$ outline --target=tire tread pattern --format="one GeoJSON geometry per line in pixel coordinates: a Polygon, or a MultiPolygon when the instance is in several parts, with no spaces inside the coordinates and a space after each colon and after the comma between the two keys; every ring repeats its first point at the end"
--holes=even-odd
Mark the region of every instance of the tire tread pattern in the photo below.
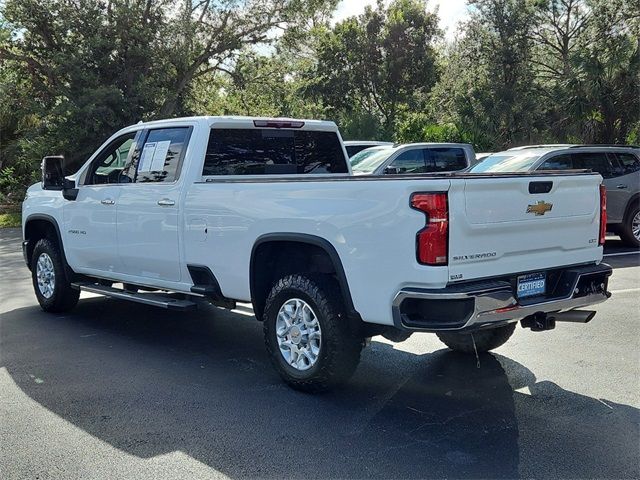
{"type": "Polygon", "coordinates": [[[362,339],[352,332],[347,319],[341,294],[334,279],[328,275],[316,274],[292,274],[279,279],[272,288],[266,300],[263,326],[266,347],[273,365],[286,383],[295,389],[307,392],[315,393],[328,390],[345,381],[353,374],[358,364],[363,344],[362,339]],[[322,334],[321,352],[316,364],[307,372],[294,372],[292,367],[285,364],[275,338],[275,322],[279,309],[287,298],[291,298],[301,295],[310,300],[320,323],[322,334]]]}
{"type": "Polygon", "coordinates": [[[636,248],[640,246],[640,242],[634,237],[632,229],[632,222],[634,217],[638,212],[640,208],[640,205],[636,205],[631,207],[629,210],[628,214],[624,220],[621,228],[619,234],[624,243],[631,247],[636,248]]]}
{"type": "Polygon", "coordinates": [[[75,307],[79,299],[80,291],[71,287],[71,285],[67,277],[66,267],[58,246],[55,242],[48,238],[41,238],[35,245],[32,256],[32,269],[31,267],[33,285],[37,299],[42,309],[47,312],[59,313],[68,311],[75,307]],[[54,267],[56,281],[53,296],[48,299],[41,295],[37,283],[37,261],[41,253],[47,253],[51,259],[54,267]]]}

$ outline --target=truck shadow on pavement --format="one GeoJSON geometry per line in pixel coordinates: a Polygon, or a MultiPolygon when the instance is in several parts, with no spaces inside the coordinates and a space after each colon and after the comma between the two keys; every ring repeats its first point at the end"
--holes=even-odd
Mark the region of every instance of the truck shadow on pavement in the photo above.
{"type": "Polygon", "coordinates": [[[261,326],[251,317],[209,308],[185,315],[99,298],[82,300],[72,313],[62,316],[44,314],[35,306],[3,313],[1,367],[5,367],[18,388],[37,403],[83,431],[127,453],[144,459],[179,450],[229,477],[400,478],[448,477],[463,478],[638,477],[639,409],[569,392],[548,381],[538,382],[531,370],[498,354],[482,355],[478,369],[476,359],[443,350],[418,356],[375,341],[363,354],[362,362],[353,380],[337,392],[314,396],[296,392],[283,385],[270,366],[262,343],[261,326]]]}

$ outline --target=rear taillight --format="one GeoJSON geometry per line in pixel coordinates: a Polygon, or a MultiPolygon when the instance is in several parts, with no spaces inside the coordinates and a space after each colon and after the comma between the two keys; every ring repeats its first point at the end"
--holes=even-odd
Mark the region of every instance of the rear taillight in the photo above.
{"type": "Polygon", "coordinates": [[[606,190],[605,186],[601,184],[600,187],[600,220],[599,241],[599,245],[604,245],[606,238],[607,221],[606,194],[606,190]]]}
{"type": "Polygon", "coordinates": [[[417,233],[416,243],[417,241],[416,253],[419,263],[427,265],[447,265],[448,261],[448,201],[446,193],[416,193],[411,196],[411,207],[424,213],[426,217],[426,226],[417,233]]]}

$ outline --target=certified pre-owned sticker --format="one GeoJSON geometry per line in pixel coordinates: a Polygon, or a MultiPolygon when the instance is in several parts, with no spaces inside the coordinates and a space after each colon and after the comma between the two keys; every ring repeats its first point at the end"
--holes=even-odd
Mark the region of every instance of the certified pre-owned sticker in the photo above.
{"type": "Polygon", "coordinates": [[[461,255],[453,256],[452,259],[454,261],[465,261],[472,260],[487,259],[492,258],[497,256],[497,252],[486,252],[484,253],[473,254],[467,255],[461,255]]]}

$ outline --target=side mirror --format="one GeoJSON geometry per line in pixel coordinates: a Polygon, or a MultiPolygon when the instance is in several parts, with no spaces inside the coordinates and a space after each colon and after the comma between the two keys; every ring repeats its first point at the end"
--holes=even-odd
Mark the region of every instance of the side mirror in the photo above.
{"type": "Polygon", "coordinates": [[[63,167],[64,157],[60,156],[45,156],[42,161],[42,188],[45,190],[62,190],[64,187],[64,180],[63,167]]]}
{"type": "Polygon", "coordinates": [[[45,156],[42,161],[42,188],[45,190],[61,190],[64,198],[68,200],[76,200],[78,193],[78,189],[76,188],[75,181],[65,178],[64,173],[64,156],[45,156]]]}
{"type": "Polygon", "coordinates": [[[397,167],[391,166],[387,166],[384,170],[384,174],[398,174],[400,173],[400,169],[397,167]]]}

